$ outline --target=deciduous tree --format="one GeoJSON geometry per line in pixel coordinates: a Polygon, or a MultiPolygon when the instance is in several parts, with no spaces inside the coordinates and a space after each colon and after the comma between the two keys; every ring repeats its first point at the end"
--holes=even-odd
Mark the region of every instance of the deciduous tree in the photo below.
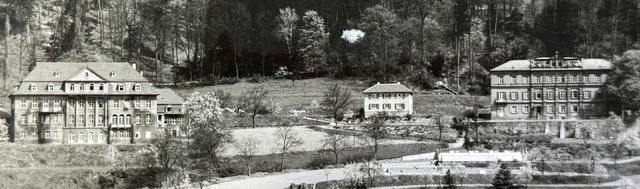
{"type": "Polygon", "coordinates": [[[335,156],[336,164],[340,164],[340,156],[346,149],[346,148],[350,146],[348,140],[348,136],[339,134],[331,133],[327,134],[322,140],[323,147],[330,150],[334,155],[335,156]]]}
{"type": "Polygon", "coordinates": [[[242,159],[243,162],[245,166],[249,176],[251,176],[251,168],[253,165],[253,158],[256,154],[258,150],[258,146],[259,142],[255,138],[251,137],[247,137],[240,140],[236,142],[236,147],[239,152],[240,152],[242,159]]]}
{"type": "Polygon", "coordinates": [[[390,134],[385,127],[385,123],[387,116],[385,112],[381,112],[373,116],[371,123],[366,124],[363,128],[366,134],[363,138],[369,148],[372,150],[373,160],[377,160],[377,155],[381,144],[385,141],[385,138],[390,134]]]}
{"type": "Polygon", "coordinates": [[[336,126],[338,125],[339,118],[338,120],[339,115],[344,113],[349,107],[353,102],[350,88],[342,85],[336,82],[328,85],[326,91],[324,92],[324,96],[323,100],[321,104],[326,107],[326,109],[330,112],[334,119],[336,126]]]}
{"type": "Polygon", "coordinates": [[[254,87],[248,91],[243,94],[238,100],[238,107],[251,117],[252,121],[252,127],[255,128],[255,119],[258,114],[264,114],[268,113],[266,109],[267,109],[267,105],[266,96],[268,94],[268,90],[263,87],[254,87]]]}
{"type": "Polygon", "coordinates": [[[285,122],[277,130],[274,134],[277,140],[276,143],[278,146],[276,152],[281,154],[281,171],[283,171],[285,166],[286,154],[292,150],[303,144],[303,142],[298,133],[294,128],[289,122],[285,122]]]}
{"type": "Polygon", "coordinates": [[[457,188],[455,180],[455,177],[452,175],[450,170],[448,169],[446,173],[442,178],[442,182],[443,182],[445,186],[444,185],[443,189],[453,189],[457,188]]]}
{"type": "Polygon", "coordinates": [[[152,139],[151,144],[151,148],[152,154],[158,166],[160,166],[165,173],[170,173],[175,167],[180,165],[186,162],[187,158],[187,146],[177,138],[172,138],[169,133],[165,133],[164,135],[156,138],[152,139]]]}
{"type": "Polygon", "coordinates": [[[298,43],[300,50],[301,58],[304,63],[304,68],[308,69],[312,68],[316,75],[318,71],[326,67],[326,57],[327,53],[324,51],[326,50],[329,37],[329,33],[325,30],[325,24],[323,18],[319,16],[317,12],[312,10],[308,10],[310,11],[306,11],[301,21],[302,21],[301,26],[299,30],[300,36],[298,43]]]}

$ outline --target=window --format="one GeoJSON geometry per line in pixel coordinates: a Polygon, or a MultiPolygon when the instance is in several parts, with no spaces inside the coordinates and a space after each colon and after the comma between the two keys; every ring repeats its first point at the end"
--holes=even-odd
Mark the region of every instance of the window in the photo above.
{"type": "Polygon", "coordinates": [[[99,84],[99,90],[102,91],[104,90],[104,84],[99,84]]]}
{"type": "Polygon", "coordinates": [[[140,132],[135,132],[135,138],[140,138],[140,132]]]}
{"type": "Polygon", "coordinates": [[[94,141],[94,137],[93,132],[89,132],[88,135],[88,142],[91,143],[94,141]]]}
{"type": "Polygon", "coordinates": [[[94,123],[95,118],[94,115],[88,115],[87,123],[90,125],[93,125],[94,123]]]}
{"type": "Polygon", "coordinates": [[[70,84],[69,89],[70,91],[74,91],[75,89],[75,85],[74,84],[70,84]]]}
{"type": "Polygon", "coordinates": [[[89,84],[89,89],[90,91],[94,91],[94,84],[89,84]]]}
{"type": "Polygon", "coordinates": [[[85,100],[78,100],[78,104],[80,109],[84,109],[85,107],[85,100]]]}
{"type": "Polygon", "coordinates": [[[534,99],[538,100],[542,98],[541,91],[534,91],[534,99]]]}
{"type": "Polygon", "coordinates": [[[595,82],[597,83],[601,83],[601,76],[596,76],[595,80],[596,78],[595,82]]]}
{"type": "Polygon", "coordinates": [[[498,115],[499,117],[503,117],[504,115],[504,107],[499,107],[498,110],[498,115]]]}
{"type": "Polygon", "coordinates": [[[587,76],[583,76],[583,82],[585,83],[589,83],[589,77],[587,76]]]}
{"type": "Polygon", "coordinates": [[[88,108],[93,109],[95,106],[95,99],[91,98],[89,98],[88,101],[88,108]]]}
{"type": "Polygon", "coordinates": [[[31,132],[31,133],[30,137],[33,138],[38,138],[38,136],[36,132],[31,132]]]}
{"type": "Polygon", "coordinates": [[[134,91],[141,91],[141,85],[139,84],[135,84],[134,91]]]}
{"type": "Polygon", "coordinates": [[[368,97],[369,99],[376,98],[375,95],[376,94],[369,94],[368,97]]]}
{"type": "Polygon", "coordinates": [[[391,109],[391,104],[383,104],[383,109],[391,109]]]}
{"type": "Polygon", "coordinates": [[[558,94],[559,98],[560,99],[565,99],[566,97],[566,91],[559,91],[559,96],[558,94]]]}
{"type": "Polygon", "coordinates": [[[102,141],[103,139],[103,133],[102,132],[98,132],[98,141],[102,141]]]}
{"type": "Polygon", "coordinates": [[[110,71],[110,77],[115,77],[116,75],[116,73],[112,71],[111,73],[110,71]]]}
{"type": "Polygon", "coordinates": [[[26,131],[21,131],[20,134],[20,138],[26,138],[26,131]]]}
{"type": "Polygon", "coordinates": [[[125,85],[123,84],[118,84],[117,87],[117,91],[120,91],[121,92],[125,90],[125,85]]]}
{"type": "Polygon", "coordinates": [[[564,75],[566,76],[557,76],[561,78],[561,82],[564,83],[566,83],[568,80],[568,75],[564,75]]]}
{"type": "Polygon", "coordinates": [[[534,83],[540,83],[538,81],[538,77],[536,76],[532,76],[531,82],[534,83]]]}
{"type": "Polygon", "coordinates": [[[84,140],[84,133],[82,132],[81,131],[78,135],[78,140],[79,142],[83,142],[84,140]]]}
{"type": "Polygon", "coordinates": [[[131,125],[131,115],[126,115],[125,120],[125,125],[131,125]]]}
{"type": "Polygon", "coordinates": [[[141,124],[141,115],[140,114],[136,114],[135,117],[135,122],[134,120],[135,124],[141,124]]]}
{"type": "Polygon", "coordinates": [[[571,104],[571,112],[578,112],[578,105],[573,104],[572,106],[571,104]]]}
{"type": "Polygon", "coordinates": [[[517,113],[517,106],[511,106],[510,111],[510,113],[514,114],[517,113]]]}
{"type": "Polygon", "coordinates": [[[78,118],[78,124],[84,124],[84,117],[85,119],[84,115],[79,115],[78,118]]]}
{"type": "Polygon", "coordinates": [[[97,121],[98,125],[100,125],[104,124],[104,115],[98,115],[98,120],[97,121]]]}
{"type": "Polygon", "coordinates": [[[45,115],[41,118],[43,118],[43,122],[46,124],[50,124],[50,115],[45,115]]]}
{"type": "Polygon", "coordinates": [[[574,99],[578,99],[578,91],[576,90],[572,91],[571,92],[571,98],[574,99]]]}
{"type": "Polygon", "coordinates": [[[510,80],[510,84],[516,84],[516,77],[514,77],[512,76],[510,80]]]}
{"type": "Polygon", "coordinates": [[[79,89],[80,91],[84,91],[84,84],[79,84],[79,89]]]}
{"type": "Polygon", "coordinates": [[[498,84],[504,84],[504,78],[499,76],[498,77],[498,84]]]}
{"type": "Polygon", "coordinates": [[[377,104],[369,104],[369,109],[379,109],[379,105],[377,104]]]}
{"type": "Polygon", "coordinates": [[[498,91],[497,96],[499,100],[503,100],[506,99],[506,92],[499,92],[498,91]]]}
{"type": "Polygon", "coordinates": [[[118,116],[114,114],[113,116],[112,114],[112,118],[111,123],[113,125],[117,125],[117,122],[118,116]]]}
{"type": "Polygon", "coordinates": [[[75,108],[75,100],[73,99],[71,99],[67,102],[69,103],[69,107],[68,108],[70,109],[75,108]]]}
{"type": "Polygon", "coordinates": [[[602,92],[600,91],[595,91],[594,99],[595,98],[599,98],[603,97],[602,94],[602,92]]]}
{"type": "Polygon", "coordinates": [[[146,100],[146,106],[145,104],[146,108],[150,108],[153,106],[151,105],[152,101],[150,100],[146,100]]]}
{"type": "Polygon", "coordinates": [[[49,100],[48,99],[44,99],[43,102],[42,106],[44,110],[45,109],[48,109],[49,107],[49,100]]]}
{"type": "Polygon", "coordinates": [[[53,75],[55,76],[53,77],[59,77],[60,75],[60,73],[56,71],[56,73],[55,71],[53,75]]]}
{"type": "Polygon", "coordinates": [[[125,120],[125,116],[123,115],[119,115],[118,118],[118,125],[125,125],[124,118],[125,120]]]}
{"type": "Polygon", "coordinates": [[[113,100],[113,108],[119,108],[119,100],[113,100]]]}
{"type": "Polygon", "coordinates": [[[150,131],[146,131],[145,134],[145,138],[149,139],[150,137],[151,139],[151,132],[150,131]]]}
{"type": "Polygon", "coordinates": [[[58,131],[53,131],[53,137],[54,139],[58,139],[59,138],[59,134],[58,131]]]}
{"type": "Polygon", "coordinates": [[[35,84],[31,84],[30,89],[32,91],[37,91],[37,85],[35,84]]]}
{"type": "Polygon", "coordinates": [[[26,124],[26,116],[25,115],[21,115],[19,119],[19,123],[22,124],[26,124]]]}
{"type": "Polygon", "coordinates": [[[53,91],[54,89],[54,85],[52,84],[48,84],[47,87],[47,91],[53,91]]]}
{"type": "Polygon", "coordinates": [[[31,124],[37,124],[38,116],[36,115],[31,115],[31,119],[30,120],[31,124]]]}
{"type": "Polygon", "coordinates": [[[525,113],[529,113],[529,107],[530,106],[526,105],[524,107],[523,105],[522,112],[525,113]]]}
{"type": "Polygon", "coordinates": [[[134,107],[135,109],[139,109],[140,107],[140,101],[141,100],[138,99],[134,100],[134,107]]]}
{"type": "Polygon", "coordinates": [[[32,99],[31,108],[33,109],[37,109],[38,107],[37,108],[38,104],[38,100],[36,99],[32,99]]]}
{"type": "Polygon", "coordinates": [[[69,115],[69,121],[68,119],[69,123],[70,124],[74,124],[75,122],[75,115],[69,115]]]}
{"type": "Polygon", "coordinates": [[[147,114],[145,117],[145,123],[147,124],[151,124],[151,115],[147,114]]]}
{"type": "Polygon", "coordinates": [[[516,92],[511,92],[511,95],[510,96],[512,100],[517,100],[518,98],[518,93],[516,92]]]}
{"type": "Polygon", "coordinates": [[[547,95],[546,94],[547,98],[548,99],[553,99],[554,97],[554,93],[551,91],[545,91],[545,92],[547,95]]]}
{"type": "Polygon", "coordinates": [[[27,103],[26,99],[22,99],[20,100],[21,104],[21,108],[26,109],[27,107],[27,103]]]}
{"type": "Polygon", "coordinates": [[[584,91],[583,98],[586,99],[590,99],[591,97],[591,91],[584,91]]]}
{"type": "Polygon", "coordinates": [[[51,138],[51,135],[50,131],[45,131],[45,139],[47,139],[51,138]]]}
{"type": "Polygon", "coordinates": [[[98,109],[103,109],[104,107],[104,100],[100,99],[98,101],[97,99],[98,105],[98,109]]]}
{"type": "Polygon", "coordinates": [[[547,107],[547,111],[548,113],[552,113],[555,112],[554,108],[556,108],[552,105],[548,105],[547,107]]]}
{"type": "Polygon", "coordinates": [[[59,115],[53,115],[52,117],[53,121],[51,121],[55,124],[58,124],[59,122],[59,115]]]}
{"type": "Polygon", "coordinates": [[[72,143],[73,143],[74,139],[75,141],[75,136],[74,132],[70,132],[69,135],[69,142],[72,143]]]}
{"type": "Polygon", "coordinates": [[[524,76],[523,78],[523,82],[524,84],[528,84],[529,82],[529,77],[524,76]]]}
{"type": "Polygon", "coordinates": [[[59,99],[55,99],[54,102],[54,107],[55,109],[59,109],[60,107],[61,100],[59,99]]]}
{"type": "Polygon", "coordinates": [[[568,75],[567,78],[567,82],[569,83],[573,83],[574,81],[574,77],[570,75],[568,75]]]}
{"type": "Polygon", "coordinates": [[[561,113],[565,113],[566,111],[566,106],[564,105],[560,105],[560,109],[559,112],[561,113]]]}
{"type": "Polygon", "coordinates": [[[166,111],[164,112],[171,112],[172,111],[172,107],[170,105],[166,107],[166,111]]]}
{"type": "Polygon", "coordinates": [[[529,99],[529,92],[528,91],[524,91],[523,93],[522,91],[522,99],[527,100],[529,99]]]}
{"type": "MultiPolygon", "coordinates": [[[[383,99],[390,99],[391,98],[391,94],[387,93],[384,93],[384,95],[383,99]]],[[[149,105],[148,107],[150,107],[149,105]]]]}
{"type": "Polygon", "coordinates": [[[400,110],[404,110],[405,108],[405,104],[403,103],[398,103],[400,104],[395,104],[395,109],[400,110]]]}

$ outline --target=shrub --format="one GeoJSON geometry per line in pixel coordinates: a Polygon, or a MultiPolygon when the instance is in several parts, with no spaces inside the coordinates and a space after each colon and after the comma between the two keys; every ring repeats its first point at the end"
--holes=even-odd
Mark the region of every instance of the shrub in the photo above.
{"type": "Polygon", "coordinates": [[[221,85],[230,84],[234,84],[239,82],[240,80],[234,77],[222,77],[224,78],[220,78],[217,82],[217,84],[221,85]]]}
{"type": "Polygon", "coordinates": [[[249,82],[254,83],[259,83],[263,82],[268,81],[268,77],[260,75],[261,74],[253,74],[248,80],[249,82]]]}

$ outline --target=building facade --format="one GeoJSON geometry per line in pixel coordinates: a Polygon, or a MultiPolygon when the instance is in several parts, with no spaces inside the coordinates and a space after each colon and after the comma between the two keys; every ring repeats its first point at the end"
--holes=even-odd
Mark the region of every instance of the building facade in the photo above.
{"type": "Polygon", "coordinates": [[[402,116],[409,114],[413,114],[413,91],[398,82],[399,83],[387,84],[382,84],[378,83],[375,85],[363,91],[364,97],[364,103],[365,117],[369,117],[379,112],[385,112],[389,114],[389,115],[402,116]]]}
{"type": "Polygon", "coordinates": [[[135,64],[115,62],[92,62],[88,63],[68,62],[38,62],[34,69],[22,80],[20,84],[10,96],[13,120],[10,124],[9,138],[11,142],[26,143],[94,144],[99,143],[107,143],[107,139],[114,143],[129,143],[150,140],[155,135],[164,130],[157,122],[157,112],[158,108],[157,99],[158,93],[151,83],[136,71],[135,64]]]}
{"type": "Polygon", "coordinates": [[[555,57],[536,58],[531,60],[511,60],[491,70],[491,119],[536,119],[540,120],[551,119],[593,119],[607,116],[609,109],[606,97],[606,88],[605,83],[612,68],[611,62],[603,59],[585,59],[570,57],[555,57]]]}
{"type": "Polygon", "coordinates": [[[170,89],[159,89],[161,88],[155,90],[157,90],[159,94],[157,98],[158,107],[157,111],[158,115],[158,128],[165,128],[165,131],[173,137],[186,137],[187,133],[186,128],[181,128],[180,126],[183,120],[183,111],[182,107],[185,101],[184,98],[181,97],[172,90],[170,89]]]}

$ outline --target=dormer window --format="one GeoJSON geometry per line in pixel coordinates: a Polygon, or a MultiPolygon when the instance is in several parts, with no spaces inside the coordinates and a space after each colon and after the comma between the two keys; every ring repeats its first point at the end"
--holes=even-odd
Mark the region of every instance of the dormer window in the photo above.
{"type": "Polygon", "coordinates": [[[171,106],[167,106],[166,108],[166,112],[171,112],[172,111],[172,107],[171,106]]]}
{"type": "Polygon", "coordinates": [[[32,91],[37,91],[37,85],[35,84],[31,84],[30,89],[32,91]]]}
{"type": "Polygon", "coordinates": [[[75,85],[74,84],[70,84],[69,90],[71,91],[75,90],[75,85]]]}
{"type": "Polygon", "coordinates": [[[54,89],[54,88],[53,84],[48,84],[47,87],[47,91],[53,91],[54,89]]]}
{"type": "Polygon", "coordinates": [[[104,90],[104,84],[99,84],[99,90],[102,91],[104,90]]]}
{"type": "Polygon", "coordinates": [[[135,84],[134,91],[141,91],[141,85],[139,84],[135,84]]]}
{"type": "Polygon", "coordinates": [[[85,78],[88,78],[89,77],[89,73],[87,72],[85,72],[85,78]]]}
{"type": "Polygon", "coordinates": [[[92,91],[94,90],[94,84],[89,84],[89,90],[92,91]]]}
{"type": "Polygon", "coordinates": [[[80,84],[79,86],[79,90],[82,91],[84,91],[84,84],[80,84]]]}
{"type": "Polygon", "coordinates": [[[59,77],[60,75],[60,73],[56,71],[56,73],[55,71],[53,75],[55,76],[53,77],[59,77]]]}
{"type": "Polygon", "coordinates": [[[116,75],[116,73],[112,71],[110,74],[110,77],[115,77],[116,75]]]}
{"type": "Polygon", "coordinates": [[[118,84],[117,87],[117,91],[124,91],[125,89],[125,85],[123,84],[118,84]]]}

